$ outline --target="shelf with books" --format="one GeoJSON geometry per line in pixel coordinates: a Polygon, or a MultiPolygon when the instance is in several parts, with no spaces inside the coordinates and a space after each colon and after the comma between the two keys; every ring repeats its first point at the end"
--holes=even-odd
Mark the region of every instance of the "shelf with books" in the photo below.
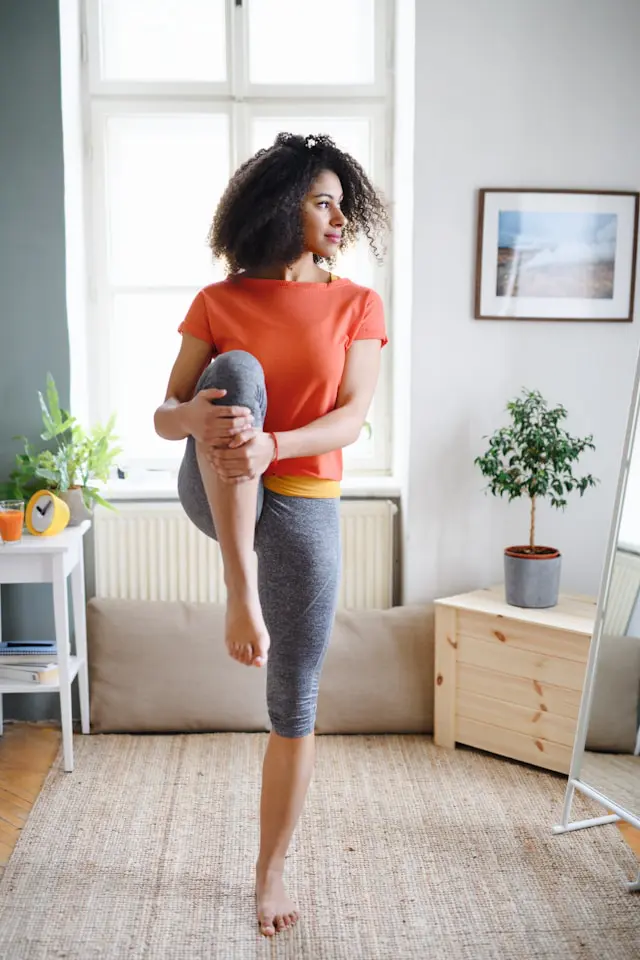
{"type": "MultiPolygon", "coordinates": [[[[14,680],[3,677],[0,677],[0,695],[13,694],[47,692],[59,692],[60,688],[60,680],[53,683],[47,683],[35,681],[21,680],[14,680]]],[[[80,668],[84,662],[81,658],[73,655],[69,657],[69,672],[70,670],[69,682],[73,681],[77,675],[80,668]]]]}
{"type": "MultiPolygon", "coordinates": [[[[22,648],[0,655],[0,664],[44,661],[57,667],[56,683],[46,683],[35,680],[0,677],[0,737],[3,729],[3,700],[5,694],[57,693],[60,703],[60,720],[62,731],[62,766],[66,773],[74,770],[73,741],[72,683],[78,679],[81,733],[90,734],[89,684],[86,633],[86,611],[83,538],[91,525],[90,521],[84,521],[77,526],[69,526],[60,533],[49,537],[26,535],[8,550],[0,550],[0,588],[7,584],[50,584],[53,604],[54,635],[48,638],[49,645],[32,638],[23,641],[22,648]],[[37,649],[25,657],[24,645],[28,642],[37,649]],[[71,654],[71,617],[75,642],[75,655],[71,654]]],[[[6,637],[6,647],[18,638],[6,637]]]]}
{"type": "Polygon", "coordinates": [[[0,668],[4,665],[21,663],[30,664],[35,662],[50,661],[57,661],[57,646],[55,642],[45,643],[23,643],[17,644],[10,641],[0,641],[0,668]]]}

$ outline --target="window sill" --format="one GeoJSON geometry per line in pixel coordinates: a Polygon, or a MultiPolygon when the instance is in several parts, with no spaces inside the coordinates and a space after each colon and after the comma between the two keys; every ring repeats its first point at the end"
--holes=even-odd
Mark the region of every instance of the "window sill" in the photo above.
{"type": "MultiPolygon", "coordinates": [[[[176,479],[168,473],[151,473],[144,477],[133,479],[111,481],[100,491],[102,496],[109,501],[147,501],[151,500],[166,501],[177,500],[176,479]]],[[[397,478],[389,476],[348,476],[343,479],[341,486],[343,497],[382,498],[396,498],[401,496],[401,485],[397,478]]]]}

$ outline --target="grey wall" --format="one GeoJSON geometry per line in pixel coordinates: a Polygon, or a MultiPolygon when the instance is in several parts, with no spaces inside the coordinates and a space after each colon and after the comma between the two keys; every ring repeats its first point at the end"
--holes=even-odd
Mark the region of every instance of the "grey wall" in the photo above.
{"type": "MultiPolygon", "coordinates": [[[[60,94],[60,44],[57,0],[1,0],[0,11],[0,313],[0,476],[4,479],[11,468],[18,445],[11,438],[22,433],[35,440],[41,428],[37,391],[43,388],[48,370],[53,374],[63,403],[69,404],[69,354],[66,313],[63,151],[60,94]]],[[[50,590],[43,585],[2,588],[2,628],[4,637],[28,638],[52,636],[53,630],[50,590]]],[[[5,716],[32,719],[59,716],[56,694],[41,694],[24,697],[4,697],[5,716]]]]}

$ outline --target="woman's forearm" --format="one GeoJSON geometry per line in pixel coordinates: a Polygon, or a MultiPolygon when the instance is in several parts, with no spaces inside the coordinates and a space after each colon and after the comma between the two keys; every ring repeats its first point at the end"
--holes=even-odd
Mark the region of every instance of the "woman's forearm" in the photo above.
{"type": "Polygon", "coordinates": [[[278,459],[283,460],[318,455],[346,447],[358,439],[364,420],[360,412],[349,405],[345,405],[301,428],[276,433],[278,448],[278,459]]]}
{"type": "Polygon", "coordinates": [[[154,422],[156,433],[164,439],[171,440],[181,440],[186,438],[189,434],[189,430],[185,427],[184,420],[184,414],[187,403],[182,403],[175,398],[169,397],[156,411],[154,417],[154,422]]]}

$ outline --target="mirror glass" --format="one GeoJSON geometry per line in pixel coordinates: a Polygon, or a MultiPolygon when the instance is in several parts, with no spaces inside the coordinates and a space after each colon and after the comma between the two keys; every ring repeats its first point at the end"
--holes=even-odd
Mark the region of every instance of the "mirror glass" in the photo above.
{"type": "Polygon", "coordinates": [[[607,598],[603,613],[602,631],[595,668],[593,695],[587,729],[586,747],[578,779],[636,816],[640,815],[640,453],[640,439],[637,425],[630,452],[628,477],[624,494],[607,598]]]}

